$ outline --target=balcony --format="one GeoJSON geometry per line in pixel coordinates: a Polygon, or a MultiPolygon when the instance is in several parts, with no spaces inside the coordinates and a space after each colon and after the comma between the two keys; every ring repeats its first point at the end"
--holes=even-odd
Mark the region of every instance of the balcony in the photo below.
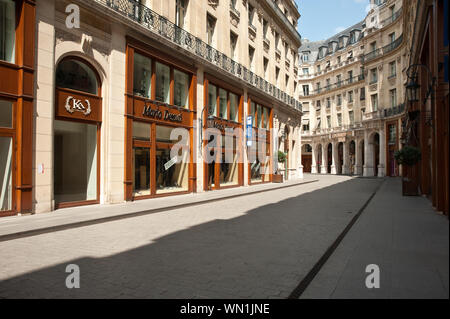
{"type": "Polygon", "coordinates": [[[405,105],[404,104],[400,104],[400,105],[392,107],[388,109],[384,109],[384,117],[386,118],[396,116],[404,113],[405,109],[405,105]]]}
{"type": "Polygon", "coordinates": [[[162,41],[167,41],[177,46],[207,63],[211,64],[239,80],[243,81],[249,85],[281,102],[301,111],[301,103],[291,96],[252,72],[242,65],[236,62],[198,38],[153,11],[144,5],[134,0],[95,0],[90,2],[100,7],[96,9],[100,12],[106,12],[111,15],[113,14],[118,18],[125,20],[128,25],[142,28],[151,33],[162,41]]]}
{"type": "Polygon", "coordinates": [[[398,19],[401,15],[403,11],[403,8],[401,8],[390,17],[386,19],[381,22],[381,27],[383,28],[393,23],[398,20],[398,19]]]}
{"type": "Polygon", "coordinates": [[[387,54],[396,49],[402,44],[403,40],[403,35],[401,35],[398,39],[387,45],[382,48],[377,49],[367,54],[362,57],[362,61],[363,63],[367,63],[383,55],[387,54]]]}

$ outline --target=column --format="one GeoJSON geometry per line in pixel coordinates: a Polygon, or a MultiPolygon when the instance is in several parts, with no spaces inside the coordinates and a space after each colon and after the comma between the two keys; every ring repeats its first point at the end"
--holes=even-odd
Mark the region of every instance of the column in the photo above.
{"type": "Polygon", "coordinates": [[[355,143],[355,161],[354,174],[357,175],[362,175],[362,168],[363,170],[362,163],[362,154],[363,150],[361,147],[361,141],[356,140],[355,143]]]}
{"type": "Polygon", "coordinates": [[[369,133],[365,130],[364,137],[365,144],[364,151],[365,162],[364,169],[364,177],[373,177],[374,175],[374,160],[373,147],[373,143],[369,138],[369,133]]]}
{"type": "Polygon", "coordinates": [[[311,172],[312,174],[316,174],[318,173],[317,160],[317,155],[319,154],[316,154],[317,150],[317,146],[313,144],[312,147],[312,161],[311,172]]]}
{"type": "Polygon", "coordinates": [[[327,152],[328,154],[327,147],[324,146],[324,144],[322,144],[322,161],[321,170],[321,174],[326,174],[328,173],[327,168],[328,157],[327,152]]]}
{"type": "Polygon", "coordinates": [[[351,174],[350,169],[350,156],[349,152],[350,146],[348,142],[344,142],[343,145],[343,153],[344,161],[342,170],[342,174],[347,175],[351,174]]]}
{"type": "Polygon", "coordinates": [[[34,194],[34,212],[37,213],[49,212],[53,210],[53,146],[53,139],[54,99],[55,93],[54,89],[55,57],[55,31],[54,27],[55,21],[55,0],[39,1],[36,5],[36,21],[40,22],[36,24],[37,40],[37,46],[36,69],[39,69],[39,76],[35,76],[36,88],[36,113],[34,121],[35,132],[33,133],[35,151],[33,172],[35,189],[34,194]]]}
{"type": "Polygon", "coordinates": [[[386,175],[386,131],[382,129],[379,133],[380,137],[380,143],[379,147],[380,147],[379,153],[380,157],[380,163],[378,169],[378,177],[385,177],[386,175]]]}

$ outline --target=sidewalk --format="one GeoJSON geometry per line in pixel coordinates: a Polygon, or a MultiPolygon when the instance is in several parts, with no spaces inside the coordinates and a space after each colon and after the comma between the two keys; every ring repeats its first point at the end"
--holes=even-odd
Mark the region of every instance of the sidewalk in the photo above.
{"type": "Polygon", "coordinates": [[[389,299],[408,298],[449,298],[449,225],[447,217],[439,215],[433,210],[429,201],[421,197],[401,197],[401,179],[387,179],[379,191],[350,231],[322,268],[301,297],[305,299],[316,298],[385,298],[389,299]],[[376,264],[380,269],[380,289],[368,289],[365,285],[367,275],[366,266],[376,264]]]}
{"type": "Polygon", "coordinates": [[[208,192],[152,199],[112,205],[108,204],[62,209],[52,212],[40,214],[8,217],[0,218],[0,241],[11,240],[16,238],[32,236],[45,233],[90,225],[139,216],[186,207],[204,204],[217,201],[264,192],[291,187],[313,183],[318,181],[317,177],[306,175],[304,179],[289,181],[282,184],[265,184],[208,192]]]}

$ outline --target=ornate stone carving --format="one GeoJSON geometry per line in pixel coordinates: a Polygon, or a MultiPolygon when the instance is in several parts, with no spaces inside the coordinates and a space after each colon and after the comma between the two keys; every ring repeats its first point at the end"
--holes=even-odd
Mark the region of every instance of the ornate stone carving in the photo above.
{"type": "Polygon", "coordinates": [[[215,9],[216,9],[219,4],[219,0],[208,0],[208,4],[215,9]]]}

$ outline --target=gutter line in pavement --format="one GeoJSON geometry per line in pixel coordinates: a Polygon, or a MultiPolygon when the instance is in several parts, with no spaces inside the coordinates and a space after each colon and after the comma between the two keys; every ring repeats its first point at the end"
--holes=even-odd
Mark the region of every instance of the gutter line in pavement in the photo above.
{"type": "Polygon", "coordinates": [[[314,266],[302,280],[289,296],[287,299],[300,299],[300,298],[328,260],[357,221],[370,203],[379,191],[384,184],[386,180],[383,181],[375,190],[346,227],[337,238],[333,243],[326,251],[319,260],[314,266]]]}

